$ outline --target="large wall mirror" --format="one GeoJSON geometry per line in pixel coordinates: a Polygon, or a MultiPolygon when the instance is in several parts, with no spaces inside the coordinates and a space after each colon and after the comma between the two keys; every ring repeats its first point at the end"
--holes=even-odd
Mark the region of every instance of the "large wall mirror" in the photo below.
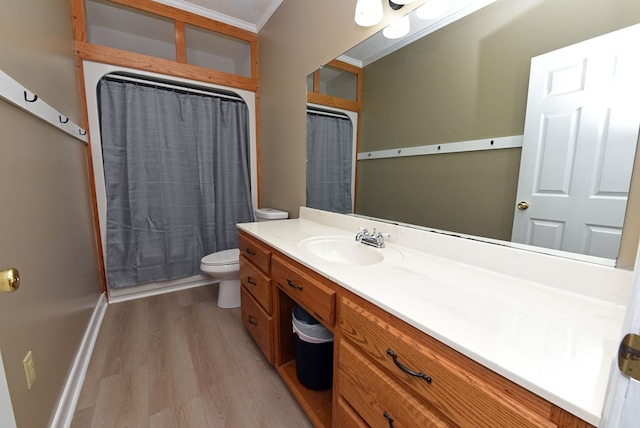
{"type": "MultiPolygon", "coordinates": [[[[453,19],[445,26],[381,58],[355,58],[362,63],[362,86],[356,190],[356,214],[492,240],[509,246],[512,235],[522,152],[521,144],[525,126],[531,58],[636,24],[640,21],[640,4],[630,0],[498,0],[484,2],[478,10],[462,18],[453,19]],[[411,149],[421,150],[420,155],[404,156],[411,149]],[[492,146],[487,150],[476,148],[483,143],[492,146]]],[[[600,252],[593,242],[587,255],[545,248],[541,251],[615,266],[617,252],[600,252]]],[[[640,214],[627,211],[623,238],[637,245],[640,214]]],[[[621,168],[633,170],[638,132],[636,128],[632,145],[624,150],[625,156],[617,160],[621,168]]],[[[633,180],[631,199],[640,197],[638,162],[637,158],[633,180]]],[[[345,61],[361,54],[362,44],[338,58],[345,61]]],[[[634,108],[627,113],[637,115],[638,109],[634,108]]],[[[551,155],[559,160],[564,155],[551,155]]]]}

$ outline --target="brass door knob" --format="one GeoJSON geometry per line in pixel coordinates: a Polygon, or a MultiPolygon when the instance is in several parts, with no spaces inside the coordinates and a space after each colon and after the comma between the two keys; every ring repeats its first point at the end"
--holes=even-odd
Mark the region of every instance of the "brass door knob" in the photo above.
{"type": "Polygon", "coordinates": [[[625,375],[636,380],[640,380],[640,336],[633,334],[627,334],[623,339],[619,347],[618,354],[618,365],[621,372],[625,375]]]}
{"type": "Polygon", "coordinates": [[[19,287],[20,282],[20,278],[18,270],[14,268],[10,268],[4,270],[0,272],[0,292],[11,292],[16,291],[19,287]]]}
{"type": "Polygon", "coordinates": [[[529,208],[529,206],[528,202],[524,201],[522,201],[517,204],[517,208],[520,210],[525,210],[529,208]]]}

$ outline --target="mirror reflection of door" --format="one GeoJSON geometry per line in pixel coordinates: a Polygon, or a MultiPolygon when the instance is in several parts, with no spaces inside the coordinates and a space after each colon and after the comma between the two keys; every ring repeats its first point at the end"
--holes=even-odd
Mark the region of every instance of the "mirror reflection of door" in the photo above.
{"type": "Polygon", "coordinates": [[[635,42],[640,39],[640,25],[631,27],[533,58],[531,68],[521,163],[513,228],[512,241],[615,260],[619,249],[640,123],[640,55],[635,42]]]}

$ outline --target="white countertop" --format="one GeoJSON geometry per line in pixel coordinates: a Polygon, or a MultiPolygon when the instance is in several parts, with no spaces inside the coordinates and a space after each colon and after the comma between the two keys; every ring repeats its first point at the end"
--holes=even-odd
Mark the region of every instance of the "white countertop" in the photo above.
{"type": "Polygon", "coordinates": [[[306,266],[494,371],[597,427],[600,422],[608,380],[618,345],[632,273],[627,271],[538,255],[532,253],[425,232],[357,218],[301,208],[300,219],[242,224],[238,227],[306,266]],[[298,245],[304,239],[326,235],[354,237],[357,231],[355,224],[391,232],[386,248],[378,251],[398,251],[402,257],[393,257],[378,264],[363,266],[344,265],[323,260],[310,254],[298,245]],[[601,298],[601,287],[612,289],[612,298],[601,298]],[[496,266],[496,260],[503,260],[504,269],[487,269],[486,265],[496,266]],[[442,251],[430,252],[429,247],[434,239],[442,251]],[[510,274],[513,270],[527,273],[525,277],[510,274]],[[467,262],[474,259],[477,251],[477,265],[467,262]],[[581,286],[585,293],[575,292],[581,286]]]}

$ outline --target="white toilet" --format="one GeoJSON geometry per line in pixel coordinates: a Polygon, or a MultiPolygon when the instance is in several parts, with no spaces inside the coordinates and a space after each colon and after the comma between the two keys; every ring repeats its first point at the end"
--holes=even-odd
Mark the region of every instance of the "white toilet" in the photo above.
{"type": "MultiPolygon", "coordinates": [[[[239,263],[239,249],[235,248],[209,254],[201,259],[200,269],[205,274],[220,280],[217,305],[222,308],[235,308],[240,307],[240,286],[239,263]]],[[[287,212],[269,208],[260,208],[255,211],[257,222],[284,219],[288,218],[287,212]]]]}

